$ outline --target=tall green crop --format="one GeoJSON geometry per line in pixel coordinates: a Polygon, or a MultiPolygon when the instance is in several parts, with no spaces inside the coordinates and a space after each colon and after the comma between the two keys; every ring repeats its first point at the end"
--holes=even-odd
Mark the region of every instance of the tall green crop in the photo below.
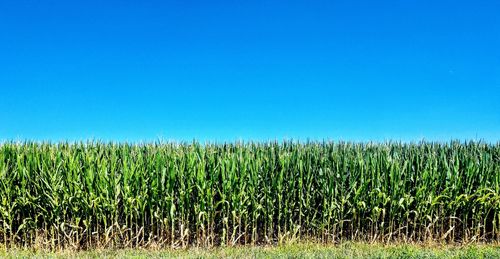
{"type": "Polygon", "coordinates": [[[224,144],[172,143],[126,144],[91,142],[73,144],[21,142],[0,144],[0,241],[6,245],[44,246],[52,248],[73,247],[77,248],[98,247],[175,246],[198,245],[202,246],[274,243],[304,239],[313,239],[324,242],[339,242],[343,240],[412,241],[437,240],[459,242],[500,240],[500,144],[488,144],[479,142],[421,143],[383,143],[316,142],[228,143],[224,144]]]}

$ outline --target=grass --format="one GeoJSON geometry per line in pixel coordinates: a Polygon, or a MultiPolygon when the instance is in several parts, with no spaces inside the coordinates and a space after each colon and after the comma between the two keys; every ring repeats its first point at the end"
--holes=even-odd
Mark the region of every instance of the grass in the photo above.
{"type": "Polygon", "coordinates": [[[54,251],[11,249],[0,249],[0,257],[4,258],[15,257],[74,258],[278,258],[392,258],[500,258],[500,245],[485,245],[477,244],[465,246],[411,244],[395,244],[389,245],[347,242],[341,245],[323,245],[312,243],[291,244],[279,246],[240,246],[223,248],[219,247],[210,249],[202,248],[176,249],[162,249],[158,250],[146,249],[99,249],[84,251],[74,251],[70,250],[54,251]]]}

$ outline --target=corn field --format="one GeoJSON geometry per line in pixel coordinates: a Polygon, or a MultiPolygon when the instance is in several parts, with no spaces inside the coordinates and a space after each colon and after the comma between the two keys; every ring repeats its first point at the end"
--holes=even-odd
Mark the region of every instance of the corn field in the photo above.
{"type": "Polygon", "coordinates": [[[0,145],[0,241],[7,246],[41,246],[53,248],[132,247],[147,247],[226,246],[242,244],[278,244],[284,242],[306,240],[328,243],[336,243],[348,240],[413,242],[431,240],[446,242],[500,242],[500,143],[464,142],[435,143],[431,142],[407,143],[288,142],[209,144],[191,143],[160,143],[138,144],[90,142],[82,143],[63,143],[7,142],[0,145]]]}

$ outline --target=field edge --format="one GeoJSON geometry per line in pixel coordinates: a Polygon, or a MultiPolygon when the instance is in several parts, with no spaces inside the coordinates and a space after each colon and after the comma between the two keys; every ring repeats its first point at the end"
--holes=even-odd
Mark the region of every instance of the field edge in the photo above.
{"type": "Polygon", "coordinates": [[[95,249],[78,251],[67,249],[56,251],[17,248],[9,249],[0,246],[0,258],[33,257],[66,258],[131,258],[203,258],[274,258],[278,257],[309,258],[500,258],[500,243],[478,243],[466,245],[459,245],[432,243],[392,244],[354,242],[347,242],[342,244],[332,245],[306,242],[273,246],[240,246],[205,248],[198,247],[171,249],[134,248],[116,249],[95,249]]]}

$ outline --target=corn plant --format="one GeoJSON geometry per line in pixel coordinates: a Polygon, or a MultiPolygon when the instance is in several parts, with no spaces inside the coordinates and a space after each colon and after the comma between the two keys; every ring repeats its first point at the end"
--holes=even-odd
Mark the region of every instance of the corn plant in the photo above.
{"type": "Polygon", "coordinates": [[[182,247],[191,245],[204,246],[228,246],[242,244],[272,244],[305,239],[334,244],[346,240],[383,241],[416,241],[437,240],[445,242],[500,241],[500,145],[477,142],[461,142],[437,143],[431,142],[409,143],[289,142],[261,143],[152,143],[140,144],[92,142],[66,143],[7,142],[0,145],[0,240],[4,245],[41,246],[52,248],[131,247],[161,246],[182,247]]]}

